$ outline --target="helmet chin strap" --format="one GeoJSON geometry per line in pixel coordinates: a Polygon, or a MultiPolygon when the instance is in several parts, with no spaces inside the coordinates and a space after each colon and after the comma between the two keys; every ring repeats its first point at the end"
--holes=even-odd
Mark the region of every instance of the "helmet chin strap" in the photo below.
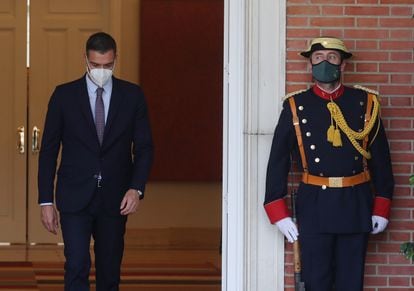
{"type": "Polygon", "coordinates": [[[334,81],[336,82],[324,83],[317,80],[314,80],[317,86],[321,88],[324,91],[328,93],[331,93],[335,91],[340,87],[341,83],[341,81],[340,80],[334,81]]]}

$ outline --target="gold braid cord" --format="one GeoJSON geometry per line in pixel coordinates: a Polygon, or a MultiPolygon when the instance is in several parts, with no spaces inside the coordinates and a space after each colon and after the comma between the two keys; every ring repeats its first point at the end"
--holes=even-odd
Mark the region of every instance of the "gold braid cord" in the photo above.
{"type": "Polygon", "coordinates": [[[332,101],[327,104],[327,107],[330,112],[332,117],[341,130],[343,131],[354,147],[357,151],[367,159],[371,159],[371,155],[368,151],[364,150],[357,140],[362,140],[369,134],[373,127],[377,118],[379,110],[379,102],[374,94],[373,99],[373,109],[372,116],[368,123],[365,127],[363,131],[359,132],[352,130],[348,125],[339,107],[336,103],[332,101]]]}

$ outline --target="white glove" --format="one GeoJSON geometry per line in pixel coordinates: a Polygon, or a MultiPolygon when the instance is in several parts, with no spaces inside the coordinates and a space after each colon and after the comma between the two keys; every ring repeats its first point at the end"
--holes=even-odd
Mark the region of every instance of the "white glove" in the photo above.
{"type": "Polygon", "coordinates": [[[290,243],[292,243],[298,239],[298,234],[299,236],[298,230],[296,225],[293,221],[291,217],[287,217],[283,219],[282,219],[275,223],[278,228],[284,235],[290,243]]]}
{"type": "Polygon", "coordinates": [[[388,219],[385,218],[380,216],[374,215],[372,217],[372,227],[373,229],[371,233],[373,234],[377,234],[383,231],[384,231],[388,224],[388,219]]]}

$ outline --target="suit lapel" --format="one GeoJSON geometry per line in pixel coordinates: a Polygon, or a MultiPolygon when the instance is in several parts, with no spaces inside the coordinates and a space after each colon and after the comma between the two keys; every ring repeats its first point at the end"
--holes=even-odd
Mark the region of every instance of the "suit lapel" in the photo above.
{"type": "Polygon", "coordinates": [[[97,135],[94,121],[91,109],[87,87],[86,83],[85,76],[81,79],[81,84],[79,87],[79,95],[78,93],[79,99],[80,107],[82,114],[85,119],[87,126],[87,127],[90,132],[89,136],[94,137],[95,143],[99,145],[99,141],[97,135]]]}
{"type": "Polygon", "coordinates": [[[113,84],[108,115],[105,127],[103,143],[103,147],[106,144],[110,134],[109,134],[114,123],[121,104],[123,99],[122,95],[117,78],[113,78],[113,84]]]}

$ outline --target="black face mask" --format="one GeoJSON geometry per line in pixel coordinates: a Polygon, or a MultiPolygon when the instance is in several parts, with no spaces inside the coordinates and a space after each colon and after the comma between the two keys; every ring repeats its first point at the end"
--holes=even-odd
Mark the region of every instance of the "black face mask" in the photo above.
{"type": "Polygon", "coordinates": [[[315,79],[320,82],[325,83],[330,83],[335,82],[340,79],[341,73],[340,66],[342,65],[338,65],[332,64],[325,60],[318,64],[314,65],[312,65],[312,74],[314,78],[315,79]]]}

